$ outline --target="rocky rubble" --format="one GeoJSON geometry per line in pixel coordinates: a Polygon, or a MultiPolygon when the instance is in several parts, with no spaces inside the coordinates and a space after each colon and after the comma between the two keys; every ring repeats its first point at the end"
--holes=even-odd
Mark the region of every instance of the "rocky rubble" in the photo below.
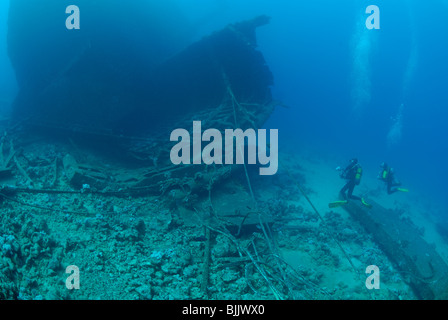
{"type": "MultiPolygon", "coordinates": [[[[78,189],[71,184],[60,165],[56,173],[53,166],[68,153],[75,154],[69,147],[46,142],[25,145],[17,159],[22,163],[29,180],[16,167],[12,170],[15,180],[14,189],[2,187],[0,201],[0,299],[46,300],[72,299],[275,299],[275,289],[287,298],[300,299],[351,299],[368,298],[365,291],[355,290],[343,281],[331,288],[327,281],[329,272],[347,269],[345,259],[332,239],[340,241],[362,272],[362,266],[380,261],[384,271],[382,280],[392,285],[392,289],[382,292],[381,298],[412,298],[412,294],[402,285],[403,281],[385,256],[356,222],[342,218],[337,212],[328,212],[325,216],[327,228],[323,227],[314,213],[295,202],[293,190],[283,187],[281,193],[268,189],[272,184],[257,184],[257,191],[264,195],[259,203],[260,209],[270,215],[274,222],[271,233],[279,250],[294,250],[309,257],[308,261],[292,268],[282,260],[274,260],[262,228],[235,237],[213,228],[208,241],[204,226],[213,215],[213,211],[201,216],[201,212],[210,210],[209,196],[197,196],[188,206],[189,210],[181,210],[183,202],[169,194],[139,196],[95,193],[89,188],[78,189]],[[66,288],[66,281],[69,276],[65,268],[75,265],[80,270],[80,290],[66,288]],[[203,276],[205,267],[204,260],[206,249],[210,247],[209,276],[205,283],[203,276]],[[270,274],[273,266],[281,266],[283,281],[277,282],[279,274],[270,274]],[[49,192],[12,192],[22,188],[44,189],[49,192]],[[57,190],[70,192],[51,192],[57,190]]],[[[234,190],[245,179],[233,178],[223,187],[214,189],[211,197],[234,190]]],[[[89,153],[90,163],[109,163],[89,153]]]]}

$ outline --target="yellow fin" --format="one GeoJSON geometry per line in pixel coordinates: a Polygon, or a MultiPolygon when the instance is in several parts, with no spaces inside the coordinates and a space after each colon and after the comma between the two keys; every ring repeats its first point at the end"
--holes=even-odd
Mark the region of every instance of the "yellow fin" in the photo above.
{"type": "Polygon", "coordinates": [[[333,208],[341,206],[348,203],[348,201],[346,200],[340,200],[342,201],[338,201],[332,202],[328,204],[329,208],[333,208]]]}

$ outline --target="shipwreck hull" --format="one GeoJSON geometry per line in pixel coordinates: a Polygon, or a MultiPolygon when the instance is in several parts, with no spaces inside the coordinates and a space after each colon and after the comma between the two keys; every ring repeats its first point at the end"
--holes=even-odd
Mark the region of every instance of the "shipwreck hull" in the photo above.
{"type": "Polygon", "coordinates": [[[134,170],[124,172],[119,168],[112,172],[91,165],[74,153],[55,162],[63,166],[70,183],[77,189],[86,184],[97,190],[131,190],[133,194],[145,193],[165,194],[172,193],[184,198],[196,193],[206,192],[211,185],[229,176],[229,172],[242,169],[241,165],[218,166],[194,165],[172,165],[169,152],[175,143],[169,140],[173,129],[184,128],[192,134],[192,121],[201,121],[203,130],[214,128],[224,133],[225,129],[258,129],[266,122],[275,107],[270,88],[273,83],[273,78],[261,52],[257,50],[256,29],[268,23],[270,18],[264,16],[230,25],[194,43],[187,44],[176,37],[180,30],[168,33],[175,21],[179,23],[178,29],[183,27],[179,15],[168,14],[169,21],[149,24],[140,7],[150,5],[147,1],[139,0],[125,6],[120,2],[96,1],[80,1],[82,20],[81,30],[69,31],[54,21],[64,6],[60,1],[46,0],[34,5],[22,0],[11,0],[11,9],[9,18],[8,51],[19,81],[19,92],[13,104],[13,128],[20,128],[23,142],[38,133],[45,133],[82,147],[88,145],[98,151],[105,151],[129,163],[137,162],[140,166],[134,170]],[[48,22],[35,28],[25,28],[26,20],[32,13],[48,17],[48,22]],[[112,11],[126,10],[118,23],[121,27],[113,34],[105,27],[113,16],[112,11]],[[101,11],[102,15],[92,15],[101,11]],[[103,5],[109,9],[104,12],[103,5]]]}
{"type": "Polygon", "coordinates": [[[367,201],[374,206],[370,209],[364,208],[353,202],[349,202],[344,208],[355,219],[361,223],[389,258],[393,262],[419,298],[431,300],[436,299],[448,300],[448,266],[436,250],[435,246],[428,243],[422,238],[420,230],[408,220],[398,212],[385,208],[371,200],[367,201]]]}
{"type": "MultiPolygon", "coordinates": [[[[229,88],[237,101],[265,106],[269,106],[271,99],[272,75],[261,53],[256,48],[255,29],[268,23],[269,19],[264,16],[229,26],[194,43],[188,43],[189,37],[182,31],[189,28],[175,10],[166,12],[150,2],[140,0],[124,5],[118,1],[80,1],[82,25],[80,30],[66,30],[65,25],[59,23],[64,14],[64,5],[61,1],[45,0],[34,5],[22,0],[11,0],[11,8],[9,17],[8,52],[18,79],[19,92],[13,104],[13,117],[15,121],[30,125],[89,133],[149,136],[170,130],[187,115],[198,115],[205,110],[210,113],[223,103],[227,103],[229,88]],[[26,28],[31,16],[45,16],[47,21],[41,23],[35,28],[26,28]],[[156,18],[151,16],[164,16],[168,20],[156,18]]],[[[261,108],[248,108],[254,115],[255,125],[260,126],[266,121],[271,109],[261,108]]]]}

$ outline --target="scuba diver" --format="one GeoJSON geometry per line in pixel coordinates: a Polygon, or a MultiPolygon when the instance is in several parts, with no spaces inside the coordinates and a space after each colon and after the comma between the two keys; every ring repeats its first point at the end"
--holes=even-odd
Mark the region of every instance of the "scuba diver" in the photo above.
{"type": "Polygon", "coordinates": [[[382,169],[379,174],[377,178],[384,182],[385,182],[387,186],[387,192],[389,195],[395,192],[399,191],[404,192],[408,192],[408,189],[401,188],[397,187],[402,185],[400,181],[396,180],[394,170],[387,163],[383,162],[380,166],[382,169]]]}
{"type": "MultiPolygon", "coordinates": [[[[364,199],[360,197],[353,195],[353,193],[355,186],[360,184],[361,179],[362,175],[362,168],[357,159],[353,157],[350,161],[349,165],[341,172],[340,177],[347,180],[346,184],[342,188],[339,193],[340,196],[343,200],[330,203],[329,206],[331,208],[339,206],[348,203],[348,199],[360,200],[363,205],[370,208],[371,206],[370,204],[366,203],[364,199]]],[[[342,169],[339,167],[335,169],[339,171],[342,169]]]]}

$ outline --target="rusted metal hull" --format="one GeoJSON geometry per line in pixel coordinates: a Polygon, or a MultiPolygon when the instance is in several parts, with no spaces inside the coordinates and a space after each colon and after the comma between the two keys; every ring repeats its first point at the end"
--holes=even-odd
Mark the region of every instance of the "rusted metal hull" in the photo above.
{"type": "Polygon", "coordinates": [[[395,265],[412,288],[417,296],[422,299],[448,299],[448,266],[436,250],[435,246],[430,244],[423,239],[422,234],[423,230],[418,228],[408,219],[399,212],[385,208],[371,200],[369,202],[374,206],[370,210],[353,202],[349,203],[343,207],[355,219],[360,222],[363,226],[372,236],[375,241],[395,265]]]}

